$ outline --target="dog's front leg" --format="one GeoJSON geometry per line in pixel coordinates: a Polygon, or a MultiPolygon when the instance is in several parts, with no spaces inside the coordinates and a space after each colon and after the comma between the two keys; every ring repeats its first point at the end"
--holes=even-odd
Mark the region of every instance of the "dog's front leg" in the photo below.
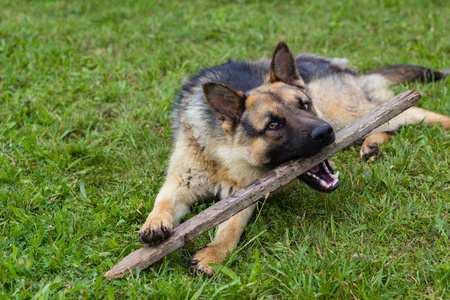
{"type": "Polygon", "coordinates": [[[211,276],[215,270],[208,264],[213,263],[218,264],[223,262],[229,254],[233,251],[237,244],[243,231],[243,227],[247,224],[256,206],[256,204],[245,209],[218,226],[217,232],[214,240],[196,254],[190,261],[190,271],[200,273],[207,276],[211,276]]]}
{"type": "Polygon", "coordinates": [[[190,206],[195,200],[195,196],[193,190],[189,184],[184,184],[182,180],[179,180],[180,176],[169,174],[167,179],[156,198],[154,207],[138,234],[139,240],[142,244],[149,245],[157,244],[169,237],[174,226],[178,225],[182,217],[190,211],[190,206]]]}

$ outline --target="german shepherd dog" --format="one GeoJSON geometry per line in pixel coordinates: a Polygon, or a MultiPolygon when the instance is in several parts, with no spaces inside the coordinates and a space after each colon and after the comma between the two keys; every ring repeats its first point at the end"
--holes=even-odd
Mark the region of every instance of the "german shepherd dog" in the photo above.
{"type": "MultiPolygon", "coordinates": [[[[280,42],[275,50],[271,61],[263,59],[256,62],[229,61],[224,64],[205,69],[185,82],[178,96],[173,113],[175,142],[166,180],[156,198],[154,207],[138,234],[140,242],[146,245],[154,245],[169,237],[173,228],[198,200],[210,197],[224,198],[256,180],[269,170],[291,159],[308,157],[317,153],[335,140],[334,132],[392,97],[393,93],[387,89],[393,84],[418,80],[436,80],[444,78],[444,74],[420,66],[403,65],[387,66],[362,75],[346,67],[346,59],[328,59],[313,55],[299,55],[294,57],[285,42],[280,42]]],[[[190,271],[211,275],[213,270],[209,263],[221,263],[236,246],[246,224],[252,215],[256,205],[252,205],[218,226],[214,240],[190,259],[190,271]]],[[[367,137],[362,146],[361,155],[370,155],[377,151],[378,145],[388,141],[392,132],[406,124],[441,124],[450,130],[450,117],[413,107],[385,124],[367,137]]],[[[328,162],[324,161],[298,178],[320,192],[331,192],[339,186],[339,180],[328,162]]]]}

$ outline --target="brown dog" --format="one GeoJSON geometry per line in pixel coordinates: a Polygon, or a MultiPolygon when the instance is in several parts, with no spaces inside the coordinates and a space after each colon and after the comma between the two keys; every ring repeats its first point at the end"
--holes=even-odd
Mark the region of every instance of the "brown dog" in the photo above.
{"type": "MultiPolygon", "coordinates": [[[[185,83],[180,92],[173,111],[175,143],[169,166],[167,178],[156,199],[154,208],[139,233],[139,240],[145,245],[153,245],[169,237],[172,229],[190,209],[192,204],[207,197],[225,198],[252,182],[269,170],[292,158],[304,158],[317,153],[334,141],[334,132],[378,105],[392,98],[393,94],[387,89],[392,84],[420,79],[441,79],[445,75],[422,67],[405,65],[384,67],[361,76],[346,66],[346,61],[341,59],[327,59],[312,55],[301,55],[294,57],[285,43],[281,41],[275,50],[271,61],[262,59],[256,62],[242,62],[230,61],[224,64],[203,70],[185,83]]],[[[251,206],[220,225],[213,241],[200,251],[190,260],[191,270],[208,275],[214,272],[209,263],[221,263],[235,247],[255,207],[251,206]]],[[[418,108],[411,108],[380,128],[366,139],[361,150],[361,155],[371,155],[378,149],[378,145],[389,140],[391,132],[397,130],[401,125],[418,123],[431,124],[442,123],[446,129],[450,129],[450,118],[418,108]]],[[[313,188],[323,192],[331,192],[339,186],[339,180],[326,160],[299,177],[313,188]]]]}

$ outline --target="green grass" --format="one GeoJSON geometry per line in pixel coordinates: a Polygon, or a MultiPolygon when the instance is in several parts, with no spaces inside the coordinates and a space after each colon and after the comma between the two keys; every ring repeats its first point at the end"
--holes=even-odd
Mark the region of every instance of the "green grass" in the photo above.
{"type": "MultiPolygon", "coordinates": [[[[337,192],[325,195],[312,191],[302,184],[268,200],[248,226],[237,250],[223,265],[220,272],[210,279],[193,276],[188,273],[188,259],[213,237],[212,231],[172,254],[146,270],[122,280],[109,282],[102,275],[123,257],[138,247],[137,232],[152,207],[155,196],[163,182],[171,148],[170,109],[183,78],[192,75],[201,67],[220,63],[229,58],[252,59],[270,56],[278,41],[285,39],[295,53],[308,52],[331,57],[348,57],[353,67],[363,71],[391,63],[408,63],[424,65],[441,70],[450,65],[450,40],[448,36],[450,8],[445,1],[324,1],[184,1],[22,1],[0,0],[0,294],[4,299],[96,298],[209,299],[213,298],[320,299],[390,299],[395,298],[450,299],[450,134],[437,127],[410,126],[402,129],[383,150],[383,157],[368,165],[358,157],[358,147],[350,147],[332,158],[341,174],[341,186],[337,192]]],[[[416,86],[424,95],[419,106],[450,115],[449,85],[447,81],[416,86]]],[[[398,86],[397,92],[408,89],[398,86]]]]}

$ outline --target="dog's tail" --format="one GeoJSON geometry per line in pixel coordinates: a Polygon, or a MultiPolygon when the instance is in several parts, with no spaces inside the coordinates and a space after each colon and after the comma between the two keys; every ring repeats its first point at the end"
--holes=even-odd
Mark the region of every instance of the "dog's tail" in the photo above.
{"type": "Polygon", "coordinates": [[[386,78],[391,86],[401,83],[417,82],[431,82],[443,79],[447,77],[450,73],[450,69],[447,69],[442,72],[435,71],[431,69],[425,67],[413,65],[403,64],[397,65],[391,65],[379,68],[366,73],[366,75],[377,74],[381,75],[386,78]]]}

